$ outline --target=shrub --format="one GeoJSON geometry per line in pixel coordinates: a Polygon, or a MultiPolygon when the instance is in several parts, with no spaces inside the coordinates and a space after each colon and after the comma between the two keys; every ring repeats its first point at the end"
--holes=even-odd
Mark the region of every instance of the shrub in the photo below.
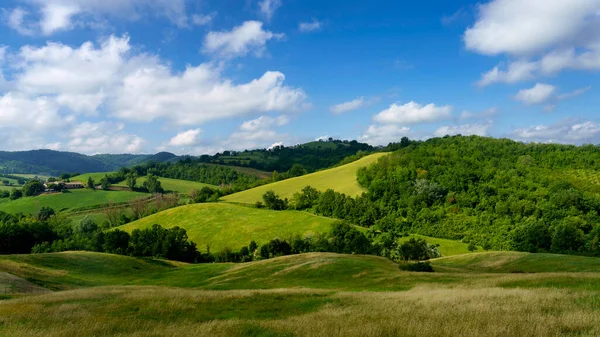
{"type": "Polygon", "coordinates": [[[409,263],[401,264],[400,267],[401,270],[415,272],[434,272],[433,268],[429,262],[418,262],[416,263],[409,263]]]}

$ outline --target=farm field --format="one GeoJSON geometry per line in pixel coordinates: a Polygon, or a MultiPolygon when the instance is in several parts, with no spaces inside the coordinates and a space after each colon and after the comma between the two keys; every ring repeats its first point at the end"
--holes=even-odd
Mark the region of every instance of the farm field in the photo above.
{"type": "Polygon", "coordinates": [[[115,172],[96,172],[92,173],[88,173],[80,175],[70,178],[71,181],[79,181],[85,183],[83,184],[87,183],[88,179],[90,177],[94,180],[95,184],[99,184],[100,180],[107,175],[114,173],[115,172]]]}
{"type": "MultiPolygon", "coordinates": [[[[600,334],[600,317],[597,313],[597,300],[600,293],[600,271],[588,272],[599,264],[600,258],[577,258],[581,271],[560,269],[548,274],[541,263],[568,263],[571,258],[548,254],[523,254],[516,266],[530,265],[536,273],[521,274],[476,272],[458,267],[433,273],[402,272],[395,263],[380,257],[315,253],[290,256],[242,264],[204,264],[194,265],[87,252],[61,253],[0,257],[0,283],[15,285],[15,291],[0,302],[0,334],[4,336],[24,336],[112,335],[135,336],[151,331],[156,335],[267,336],[394,336],[401,335],[424,336],[448,336],[567,335],[592,336],[600,334]]],[[[502,268],[506,260],[503,252],[475,254],[482,263],[502,268]]],[[[433,262],[434,268],[442,269],[440,259],[433,262]]]]}
{"type": "Polygon", "coordinates": [[[197,244],[199,251],[205,251],[206,245],[209,244],[213,253],[227,247],[236,250],[249,244],[251,240],[255,240],[259,245],[276,237],[287,238],[294,234],[323,233],[328,231],[335,220],[296,211],[273,211],[223,203],[203,203],[183,206],[171,209],[143,218],[118,228],[129,232],[138,228],[149,228],[155,223],[167,228],[178,226],[186,229],[189,239],[197,244]]]}
{"type": "MultiPolygon", "coordinates": [[[[193,189],[199,190],[204,187],[208,187],[216,189],[220,187],[215,185],[207,184],[196,182],[181,180],[160,177],[158,178],[161,183],[162,188],[166,191],[170,192],[174,192],[184,194],[189,194],[193,189]]],[[[137,186],[141,186],[146,181],[147,177],[139,177],[137,180],[137,186]]],[[[126,182],[122,182],[114,186],[127,187],[126,182]]]]}
{"type": "Polygon", "coordinates": [[[356,182],[356,173],[359,168],[367,166],[376,161],[381,157],[387,155],[384,153],[377,153],[365,157],[349,164],[317,172],[310,174],[265,185],[230,195],[222,198],[224,201],[240,203],[253,204],[257,201],[262,201],[262,195],[267,191],[272,190],[282,198],[292,199],[294,193],[298,192],[307,186],[311,186],[319,190],[323,191],[327,189],[332,189],[338,192],[351,196],[355,196],[359,195],[364,191],[360,185],[356,182]]]}
{"type": "Polygon", "coordinates": [[[0,210],[9,213],[16,213],[21,212],[25,214],[34,214],[42,207],[48,207],[52,208],[56,211],[72,211],[80,208],[98,206],[104,205],[110,202],[117,203],[130,201],[142,197],[148,197],[148,194],[135,192],[123,191],[95,191],[84,189],[79,190],[71,190],[65,193],[60,193],[23,198],[12,201],[5,199],[0,200],[0,210]]]}

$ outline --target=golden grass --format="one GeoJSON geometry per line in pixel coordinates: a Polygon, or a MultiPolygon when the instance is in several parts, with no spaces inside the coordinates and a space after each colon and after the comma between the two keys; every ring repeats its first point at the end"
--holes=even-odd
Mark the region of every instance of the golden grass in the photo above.
{"type": "Polygon", "coordinates": [[[7,336],[98,336],[108,335],[131,336],[237,336],[252,335],[347,336],[552,336],[564,335],[597,336],[600,332],[600,316],[598,312],[598,294],[554,289],[505,289],[491,286],[477,287],[441,287],[437,285],[426,285],[404,292],[380,292],[338,293],[297,289],[210,291],[152,287],[108,287],[62,292],[0,302],[0,335],[7,336]],[[296,314],[289,302],[312,297],[324,300],[309,311],[296,314]],[[254,311],[253,306],[260,306],[268,300],[276,317],[256,318],[262,314],[254,311]],[[219,305],[233,301],[239,308],[219,305]],[[209,309],[214,316],[198,314],[209,309]],[[229,310],[235,311],[236,315],[227,317],[229,310]]]}

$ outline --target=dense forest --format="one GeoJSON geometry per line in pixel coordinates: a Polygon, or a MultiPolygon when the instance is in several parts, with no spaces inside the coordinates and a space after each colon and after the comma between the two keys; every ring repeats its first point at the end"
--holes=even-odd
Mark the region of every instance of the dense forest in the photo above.
{"type": "Polygon", "coordinates": [[[352,156],[361,151],[364,152],[375,150],[369,145],[355,141],[339,140],[330,139],[329,140],[317,141],[290,147],[277,146],[271,149],[253,150],[247,150],[242,152],[226,151],[222,153],[218,153],[213,156],[205,155],[196,158],[198,162],[247,167],[271,172],[273,171],[284,172],[290,170],[295,164],[301,166],[310,173],[318,170],[330,167],[339,163],[347,157],[352,156]]]}
{"type": "Polygon", "coordinates": [[[386,233],[390,234],[411,233],[473,242],[488,249],[567,253],[600,256],[600,195],[600,148],[590,145],[582,147],[550,144],[526,144],[504,139],[456,136],[432,139],[424,142],[406,141],[404,145],[390,146],[399,149],[369,167],[359,170],[357,180],[368,192],[357,198],[351,198],[331,190],[320,192],[307,187],[289,202],[277,200],[277,196],[266,195],[265,202],[267,207],[277,209],[291,207],[311,210],[319,214],[348,220],[358,225],[370,227],[372,233],[386,233]]]}

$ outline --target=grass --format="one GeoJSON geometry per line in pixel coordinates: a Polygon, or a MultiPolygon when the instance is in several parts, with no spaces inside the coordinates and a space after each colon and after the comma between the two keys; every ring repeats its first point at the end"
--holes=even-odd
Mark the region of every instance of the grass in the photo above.
{"type": "MultiPolygon", "coordinates": [[[[164,190],[184,194],[189,194],[193,189],[199,190],[204,187],[208,187],[216,189],[220,187],[215,185],[207,184],[196,182],[181,180],[159,177],[159,181],[161,182],[161,185],[164,190]]],[[[139,177],[137,180],[137,186],[141,186],[146,181],[147,177],[139,177]]],[[[121,182],[115,186],[120,186],[127,187],[126,182],[121,182]]]]}
{"type": "Polygon", "coordinates": [[[113,174],[115,172],[98,172],[94,173],[88,173],[80,175],[70,178],[71,181],[79,181],[84,183],[85,185],[87,182],[89,177],[90,177],[94,180],[95,184],[99,184],[99,181],[107,175],[113,174]]]}
{"type": "Polygon", "coordinates": [[[539,273],[562,272],[600,272],[600,258],[593,258],[577,256],[550,254],[534,254],[518,252],[486,252],[484,253],[471,254],[439,258],[433,261],[434,267],[440,267],[444,269],[459,269],[463,271],[486,273],[539,273]]]}
{"type": "MultiPolygon", "coordinates": [[[[458,241],[445,239],[436,238],[413,234],[399,239],[399,244],[407,241],[411,238],[421,238],[425,239],[428,243],[433,244],[439,244],[438,248],[443,257],[448,256],[466,254],[471,253],[468,249],[469,244],[458,241]]],[[[484,250],[478,246],[476,252],[480,252],[484,250]]]]}
{"type": "Polygon", "coordinates": [[[189,238],[197,244],[200,250],[204,250],[207,244],[210,244],[211,251],[215,252],[227,247],[236,250],[249,244],[251,240],[255,240],[258,244],[264,243],[276,237],[286,238],[294,234],[317,233],[327,232],[330,228],[330,224],[335,220],[316,216],[304,212],[292,211],[273,211],[223,203],[207,203],[183,206],[167,210],[136,221],[119,228],[130,232],[137,228],[149,228],[155,223],[167,228],[178,226],[187,230],[189,238]]]}
{"type": "Polygon", "coordinates": [[[291,199],[294,193],[298,192],[308,185],[322,191],[330,189],[352,196],[357,196],[364,192],[363,188],[356,182],[356,173],[359,168],[367,166],[376,161],[386,153],[377,153],[365,157],[349,164],[282,181],[266,185],[261,186],[224,197],[223,200],[230,202],[252,204],[257,201],[261,201],[264,193],[270,190],[272,190],[281,197],[291,199]]]}
{"type": "Polygon", "coordinates": [[[480,256],[476,267],[457,256],[435,260],[434,265],[454,260],[453,267],[442,272],[421,274],[401,271],[394,263],[379,257],[313,253],[242,264],[212,264],[190,265],[95,253],[70,252],[66,253],[0,257],[0,271],[35,285],[68,290],[31,296],[6,295],[0,303],[0,336],[68,336],[72,335],[167,336],[191,335],[214,336],[493,336],[558,336],[562,335],[595,336],[600,335],[600,272],[597,268],[600,259],[564,257],[550,254],[534,255],[520,252],[519,264],[533,268],[539,274],[505,274],[497,271],[510,269],[515,262],[513,253],[490,253],[472,254],[467,257],[480,256]],[[557,272],[551,267],[576,261],[578,268],[557,272]],[[597,285],[581,289],[582,284],[597,285]]]}
{"type": "Polygon", "coordinates": [[[0,210],[9,213],[16,213],[21,212],[27,214],[34,214],[42,207],[50,207],[57,211],[69,211],[84,207],[100,206],[112,202],[117,203],[130,201],[137,198],[148,196],[148,194],[125,191],[95,191],[84,189],[79,190],[71,190],[65,193],[61,193],[22,198],[17,200],[11,201],[7,199],[0,199],[0,210]]]}
{"type": "Polygon", "coordinates": [[[12,190],[16,188],[19,189],[17,188],[22,188],[22,186],[8,186],[0,185],[0,190],[12,191],[12,190]]]}

